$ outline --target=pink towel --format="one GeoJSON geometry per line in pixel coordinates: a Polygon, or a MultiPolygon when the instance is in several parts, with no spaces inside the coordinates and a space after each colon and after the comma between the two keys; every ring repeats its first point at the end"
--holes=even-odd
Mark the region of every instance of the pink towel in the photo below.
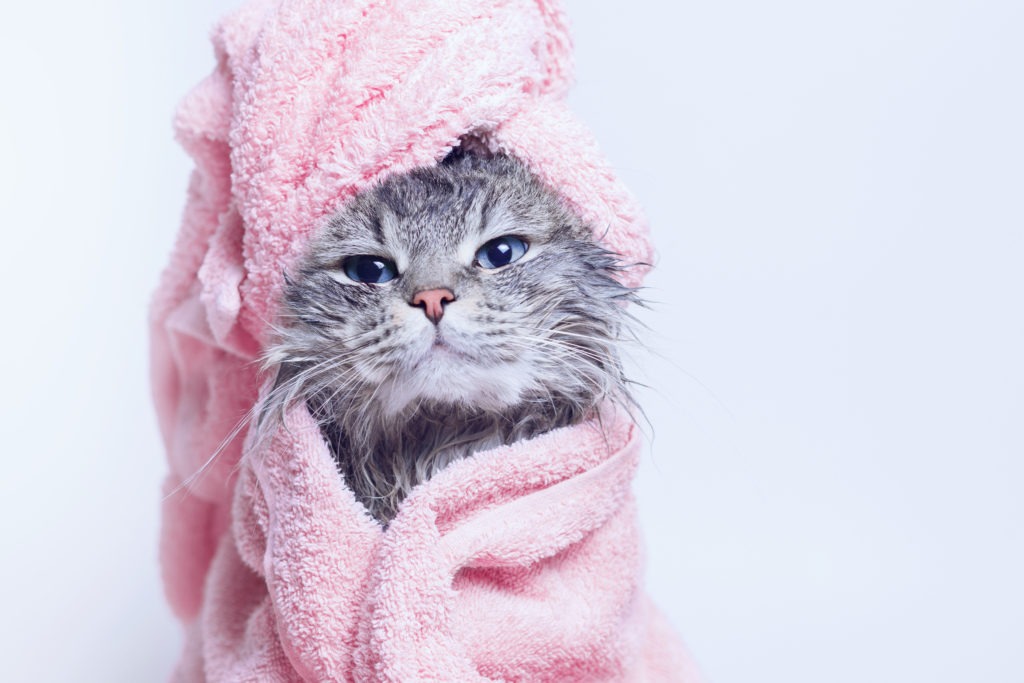
{"type": "Polygon", "coordinates": [[[181,104],[176,123],[179,139],[196,161],[182,228],[152,307],[153,391],[170,464],[164,507],[161,555],[168,601],[186,626],[187,642],[175,681],[697,681],[682,646],[640,588],[641,553],[630,486],[641,444],[630,420],[609,408],[601,426],[588,423],[458,461],[411,493],[386,531],[355,501],[305,407],[295,407],[275,437],[254,445],[238,427],[262,391],[255,363],[268,337],[285,270],[301,253],[309,237],[351,196],[389,174],[437,162],[467,134],[523,160],[599,231],[604,242],[631,263],[650,259],[645,226],[637,206],[563,101],[570,76],[570,46],[563,15],[554,0],[255,0],[221,22],[213,34],[218,66],[181,104]]]}

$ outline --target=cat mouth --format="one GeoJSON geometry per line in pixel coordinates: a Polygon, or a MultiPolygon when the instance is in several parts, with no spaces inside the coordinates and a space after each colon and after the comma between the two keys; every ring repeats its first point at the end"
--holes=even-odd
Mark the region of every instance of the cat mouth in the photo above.
{"type": "Polygon", "coordinates": [[[424,358],[427,359],[432,357],[453,358],[465,361],[472,360],[472,356],[457,348],[449,341],[438,332],[435,336],[433,341],[424,358]]]}

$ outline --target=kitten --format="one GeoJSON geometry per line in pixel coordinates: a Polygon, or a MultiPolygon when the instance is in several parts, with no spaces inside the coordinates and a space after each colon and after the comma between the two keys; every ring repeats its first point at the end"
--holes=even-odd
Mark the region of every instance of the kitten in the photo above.
{"type": "Polygon", "coordinates": [[[387,524],[410,489],[457,458],[585,420],[606,400],[630,401],[616,345],[627,330],[626,304],[637,300],[635,292],[615,279],[621,267],[615,255],[596,243],[592,231],[519,161],[503,154],[485,158],[458,148],[439,164],[391,177],[354,198],[312,242],[305,257],[286,279],[278,339],[265,360],[277,372],[275,386],[259,409],[258,428],[265,431],[289,405],[303,400],[320,424],[346,482],[374,517],[387,524]]]}

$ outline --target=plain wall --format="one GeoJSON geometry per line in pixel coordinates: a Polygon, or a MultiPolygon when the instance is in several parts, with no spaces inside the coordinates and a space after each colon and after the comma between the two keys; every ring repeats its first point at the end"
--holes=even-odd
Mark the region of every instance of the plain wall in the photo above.
{"type": "MultiPolygon", "coordinates": [[[[1023,3],[991,0],[628,2],[572,0],[579,79],[571,101],[649,212],[660,263],[649,281],[648,348],[630,350],[654,438],[636,487],[648,545],[648,587],[686,639],[712,683],[1023,682],[1024,608],[1022,531],[1024,367],[1024,273],[1023,3]]],[[[3,228],[3,352],[0,600],[5,681],[135,681],[164,680],[181,646],[178,628],[164,605],[155,557],[163,457],[148,396],[146,306],[177,229],[190,163],[171,138],[170,118],[177,99],[213,67],[207,29],[233,2],[140,3],[123,0],[61,1],[0,9],[0,218],[3,228]]]]}

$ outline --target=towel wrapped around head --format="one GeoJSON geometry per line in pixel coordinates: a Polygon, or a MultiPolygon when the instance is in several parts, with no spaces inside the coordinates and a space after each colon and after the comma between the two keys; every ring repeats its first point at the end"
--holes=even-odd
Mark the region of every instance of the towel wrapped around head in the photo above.
{"type": "MultiPolygon", "coordinates": [[[[598,421],[560,430],[456,462],[411,492],[386,530],[359,504],[341,477],[316,424],[304,406],[294,406],[269,440],[245,440],[245,419],[266,389],[255,362],[268,342],[285,273],[317,230],[350,198],[390,174],[435,163],[466,138],[521,159],[597,231],[603,243],[629,263],[644,264],[651,254],[642,214],[564,101],[572,69],[564,16],[554,0],[254,0],[216,26],[213,37],[218,66],[182,102],[175,122],[179,140],[196,161],[181,231],[152,306],[152,369],[155,401],[171,469],[165,485],[161,556],[168,601],[186,627],[187,641],[175,681],[696,681],[696,674],[677,638],[640,588],[641,553],[630,486],[641,443],[632,422],[610,407],[598,421]]],[[[625,270],[623,277],[637,285],[643,266],[625,270]]]]}

